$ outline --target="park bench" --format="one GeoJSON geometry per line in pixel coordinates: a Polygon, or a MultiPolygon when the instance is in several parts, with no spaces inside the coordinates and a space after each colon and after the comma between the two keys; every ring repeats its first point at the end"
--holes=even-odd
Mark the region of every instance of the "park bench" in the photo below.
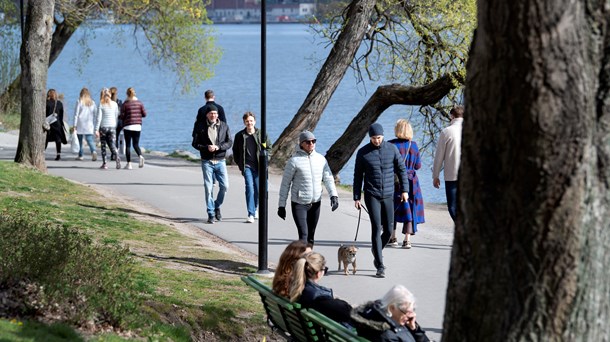
{"type": "Polygon", "coordinates": [[[299,303],[292,303],[285,298],[274,294],[271,289],[253,276],[245,276],[240,278],[249,286],[256,290],[259,294],[265,310],[267,314],[267,322],[274,332],[276,332],[288,341],[310,342],[323,341],[367,341],[345,327],[320,313],[312,309],[303,309],[299,303]]]}

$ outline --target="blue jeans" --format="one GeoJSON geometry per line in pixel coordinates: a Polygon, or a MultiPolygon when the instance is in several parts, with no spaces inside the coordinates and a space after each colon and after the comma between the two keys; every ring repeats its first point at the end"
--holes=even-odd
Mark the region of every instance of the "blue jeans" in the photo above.
{"type": "Polygon", "coordinates": [[[248,216],[255,216],[255,212],[258,206],[259,190],[259,177],[258,172],[246,166],[243,173],[245,182],[245,191],[246,201],[248,216]]]}
{"type": "Polygon", "coordinates": [[[208,160],[202,160],[201,165],[203,175],[205,195],[208,217],[214,217],[215,213],[215,209],[219,209],[223,202],[227,190],[229,186],[228,177],[225,159],[214,163],[208,160]],[[214,200],[213,195],[214,177],[215,177],[219,184],[219,189],[216,200],[214,200]]]}
{"type": "Polygon", "coordinates": [[[457,197],[458,185],[458,181],[445,181],[445,188],[447,200],[447,205],[449,213],[455,224],[456,219],[457,215],[457,197]]]}
{"type": "Polygon", "coordinates": [[[78,154],[79,158],[83,156],[83,137],[85,138],[90,149],[90,153],[96,152],[96,148],[93,136],[93,134],[77,134],[78,140],[80,145],[80,149],[78,154]]]}

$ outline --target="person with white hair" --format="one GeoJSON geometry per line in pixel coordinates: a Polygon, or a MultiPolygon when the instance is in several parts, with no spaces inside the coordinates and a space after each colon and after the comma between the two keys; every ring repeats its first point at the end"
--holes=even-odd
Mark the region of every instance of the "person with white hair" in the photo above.
{"type": "Polygon", "coordinates": [[[397,341],[404,342],[429,342],[429,339],[416,321],[415,304],[415,297],[407,288],[402,285],[395,285],[379,300],[365,304],[354,309],[351,314],[352,321],[356,328],[359,335],[373,342],[397,341]]]}

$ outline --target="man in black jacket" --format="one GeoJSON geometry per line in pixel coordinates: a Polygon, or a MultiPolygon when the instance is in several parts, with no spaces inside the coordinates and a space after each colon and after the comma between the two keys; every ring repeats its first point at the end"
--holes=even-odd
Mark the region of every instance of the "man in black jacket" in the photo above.
{"type": "Polygon", "coordinates": [[[208,223],[211,224],[222,219],[220,208],[224,200],[225,194],[229,186],[229,182],[225,159],[227,150],[231,148],[233,143],[230,134],[228,125],[224,122],[218,119],[218,109],[214,104],[207,107],[206,119],[202,122],[196,122],[193,132],[193,147],[200,151],[202,169],[204,181],[206,204],[207,202],[208,223]],[[219,190],[215,201],[213,197],[213,192],[214,178],[219,182],[219,190]]]}
{"type": "Polygon", "coordinates": [[[385,277],[385,267],[383,263],[382,249],[386,246],[392,234],[394,219],[393,197],[394,193],[394,174],[398,175],[402,193],[401,198],[403,202],[408,200],[408,180],[404,162],[396,146],[383,140],[383,127],[378,123],[373,123],[369,130],[370,143],[362,147],[357,153],[354,171],[353,198],[355,202],[355,207],[360,210],[361,206],[361,194],[364,190],[364,200],[367,206],[372,228],[372,251],[374,258],[374,265],[377,270],[376,276],[381,278],[385,277]]]}

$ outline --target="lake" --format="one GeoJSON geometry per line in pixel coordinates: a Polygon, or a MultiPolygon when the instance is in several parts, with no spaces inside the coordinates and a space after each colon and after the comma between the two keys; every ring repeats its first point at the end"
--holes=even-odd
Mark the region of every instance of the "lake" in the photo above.
{"type": "MultiPolygon", "coordinates": [[[[101,26],[85,36],[85,30],[78,30],[49,70],[47,86],[65,95],[64,105],[71,125],[78,95],[82,86],[90,89],[95,101],[99,104],[99,92],[104,87],[117,86],[122,100],[127,87],[134,87],[138,97],[145,105],[148,115],[144,120],[140,146],[146,149],[167,152],[182,150],[197,152],[190,146],[192,126],[198,109],[204,104],[203,91],[213,89],[216,94],[216,101],[224,107],[232,135],[243,128],[241,117],[245,111],[251,111],[260,117],[260,26],[244,24],[216,25],[217,47],[224,52],[212,78],[195,87],[193,93],[183,94],[174,75],[156,67],[149,66],[142,56],[148,52],[140,33],[139,53],[128,27],[123,34],[113,25],[101,26]],[[91,55],[85,60],[79,39],[87,39],[91,55]]],[[[307,95],[320,67],[330,50],[305,24],[275,24],[267,26],[267,132],[273,143],[293,117],[307,95]]],[[[344,131],[351,120],[359,111],[380,83],[367,82],[357,85],[353,72],[349,69],[328,105],[315,131],[318,152],[325,154],[327,150],[344,131]]],[[[445,202],[444,189],[433,189],[431,175],[432,158],[424,153],[422,167],[418,172],[425,202],[445,202]]],[[[394,137],[393,128],[397,118],[409,117],[413,108],[406,106],[392,106],[377,120],[384,126],[386,139],[394,137]]],[[[351,184],[355,154],[340,173],[341,183],[351,184]]],[[[415,141],[421,140],[415,131],[415,141]]]]}

